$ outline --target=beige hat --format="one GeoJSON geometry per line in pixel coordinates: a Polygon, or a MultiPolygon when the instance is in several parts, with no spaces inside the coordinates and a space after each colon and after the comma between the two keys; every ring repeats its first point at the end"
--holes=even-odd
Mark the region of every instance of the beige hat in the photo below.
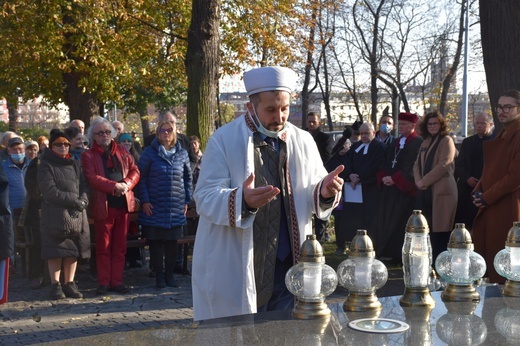
{"type": "Polygon", "coordinates": [[[37,142],[33,140],[29,140],[25,142],[25,147],[28,148],[31,146],[33,146],[33,145],[39,148],[39,146],[37,142]]]}

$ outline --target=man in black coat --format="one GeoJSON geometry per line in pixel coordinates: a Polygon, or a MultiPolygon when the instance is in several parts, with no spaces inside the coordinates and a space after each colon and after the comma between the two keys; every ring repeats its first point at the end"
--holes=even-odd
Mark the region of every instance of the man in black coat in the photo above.
{"type": "Polygon", "coordinates": [[[336,229],[336,240],[337,248],[336,255],[343,255],[345,251],[345,243],[351,241],[354,237],[358,229],[366,229],[373,242],[376,243],[378,214],[379,212],[380,193],[377,181],[377,174],[383,164],[385,157],[385,145],[380,141],[375,139],[375,131],[374,126],[370,123],[363,123],[360,127],[360,141],[354,143],[345,156],[345,169],[340,175],[350,187],[343,188],[348,201],[344,201],[338,229],[336,229]],[[356,200],[350,197],[361,190],[362,201],[356,200]]]}
{"type": "MultiPolygon", "coordinates": [[[[331,157],[333,145],[334,144],[331,136],[321,131],[320,127],[321,125],[320,115],[316,112],[310,112],[307,116],[307,131],[310,132],[314,139],[318,148],[321,158],[324,164],[328,162],[331,157]]],[[[316,237],[318,241],[322,240],[326,241],[330,241],[330,236],[326,231],[326,222],[315,217],[315,231],[316,237]]]]}
{"type": "Polygon", "coordinates": [[[475,116],[474,122],[476,134],[463,140],[458,156],[455,161],[455,176],[457,180],[458,194],[458,202],[455,222],[460,223],[465,223],[467,229],[471,230],[478,208],[473,204],[472,191],[476,185],[481,176],[484,163],[483,152],[483,145],[484,141],[492,139],[492,132],[493,120],[490,114],[482,113],[475,116]]]}

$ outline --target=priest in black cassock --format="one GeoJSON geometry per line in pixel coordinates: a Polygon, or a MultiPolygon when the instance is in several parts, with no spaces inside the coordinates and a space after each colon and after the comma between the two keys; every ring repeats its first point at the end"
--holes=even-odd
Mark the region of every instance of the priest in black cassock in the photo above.
{"type": "Polygon", "coordinates": [[[385,146],[382,141],[374,140],[376,133],[374,127],[371,123],[363,123],[360,127],[360,140],[352,145],[351,149],[347,152],[345,162],[345,169],[341,175],[349,186],[353,189],[361,189],[362,202],[344,202],[343,209],[343,216],[340,220],[339,229],[336,230],[337,255],[342,255],[345,251],[345,242],[353,239],[358,229],[366,229],[373,242],[375,242],[376,237],[377,221],[379,209],[379,189],[377,185],[377,173],[381,170],[385,155],[385,146]]]}
{"type": "Polygon", "coordinates": [[[401,263],[401,254],[405,231],[406,222],[416,207],[416,190],[413,173],[413,166],[418,154],[422,141],[415,131],[415,125],[419,119],[416,114],[406,112],[398,114],[398,129],[400,136],[394,143],[386,148],[384,167],[378,174],[378,183],[381,187],[379,215],[375,250],[379,258],[390,258],[392,262],[401,263]]]}
{"type": "Polygon", "coordinates": [[[457,180],[458,196],[458,201],[457,210],[455,218],[455,223],[464,223],[468,230],[472,230],[473,221],[477,213],[478,209],[473,203],[472,192],[482,174],[484,162],[483,149],[483,142],[492,138],[491,131],[493,124],[493,120],[490,114],[482,113],[475,116],[474,122],[476,134],[463,140],[458,156],[455,161],[455,176],[457,180]]]}

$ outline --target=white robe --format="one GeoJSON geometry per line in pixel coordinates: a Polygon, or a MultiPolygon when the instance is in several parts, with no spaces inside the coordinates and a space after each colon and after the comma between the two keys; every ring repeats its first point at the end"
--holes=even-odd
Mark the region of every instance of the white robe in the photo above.
{"type": "MultiPolygon", "coordinates": [[[[194,321],[257,312],[253,257],[253,227],[254,215],[242,219],[242,186],[247,177],[254,172],[254,155],[253,132],[247,124],[245,115],[218,129],[212,136],[207,144],[198,182],[194,194],[198,214],[200,215],[193,256],[192,279],[194,321]]],[[[322,180],[327,174],[314,140],[309,133],[289,124],[287,129],[286,140],[289,167],[298,224],[300,247],[307,235],[312,234],[312,213],[316,214],[319,219],[328,219],[339,197],[337,196],[333,207],[323,210],[319,207],[318,193],[322,180]]]]}

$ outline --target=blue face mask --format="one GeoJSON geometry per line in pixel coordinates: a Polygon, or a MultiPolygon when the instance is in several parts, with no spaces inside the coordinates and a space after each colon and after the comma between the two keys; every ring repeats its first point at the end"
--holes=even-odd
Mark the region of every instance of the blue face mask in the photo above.
{"type": "Polygon", "coordinates": [[[20,153],[22,154],[12,154],[10,155],[13,162],[21,162],[23,161],[25,157],[25,153],[20,153]]]}
{"type": "Polygon", "coordinates": [[[391,132],[391,128],[389,124],[388,124],[385,123],[380,125],[380,130],[382,133],[389,134],[391,132]]]}
{"type": "Polygon", "coordinates": [[[253,119],[257,127],[258,131],[268,137],[274,138],[278,138],[279,134],[283,133],[283,132],[287,127],[288,126],[287,122],[285,123],[283,128],[277,132],[266,129],[262,124],[259,119],[257,115],[255,107],[253,105],[254,116],[252,116],[253,119]]]}

